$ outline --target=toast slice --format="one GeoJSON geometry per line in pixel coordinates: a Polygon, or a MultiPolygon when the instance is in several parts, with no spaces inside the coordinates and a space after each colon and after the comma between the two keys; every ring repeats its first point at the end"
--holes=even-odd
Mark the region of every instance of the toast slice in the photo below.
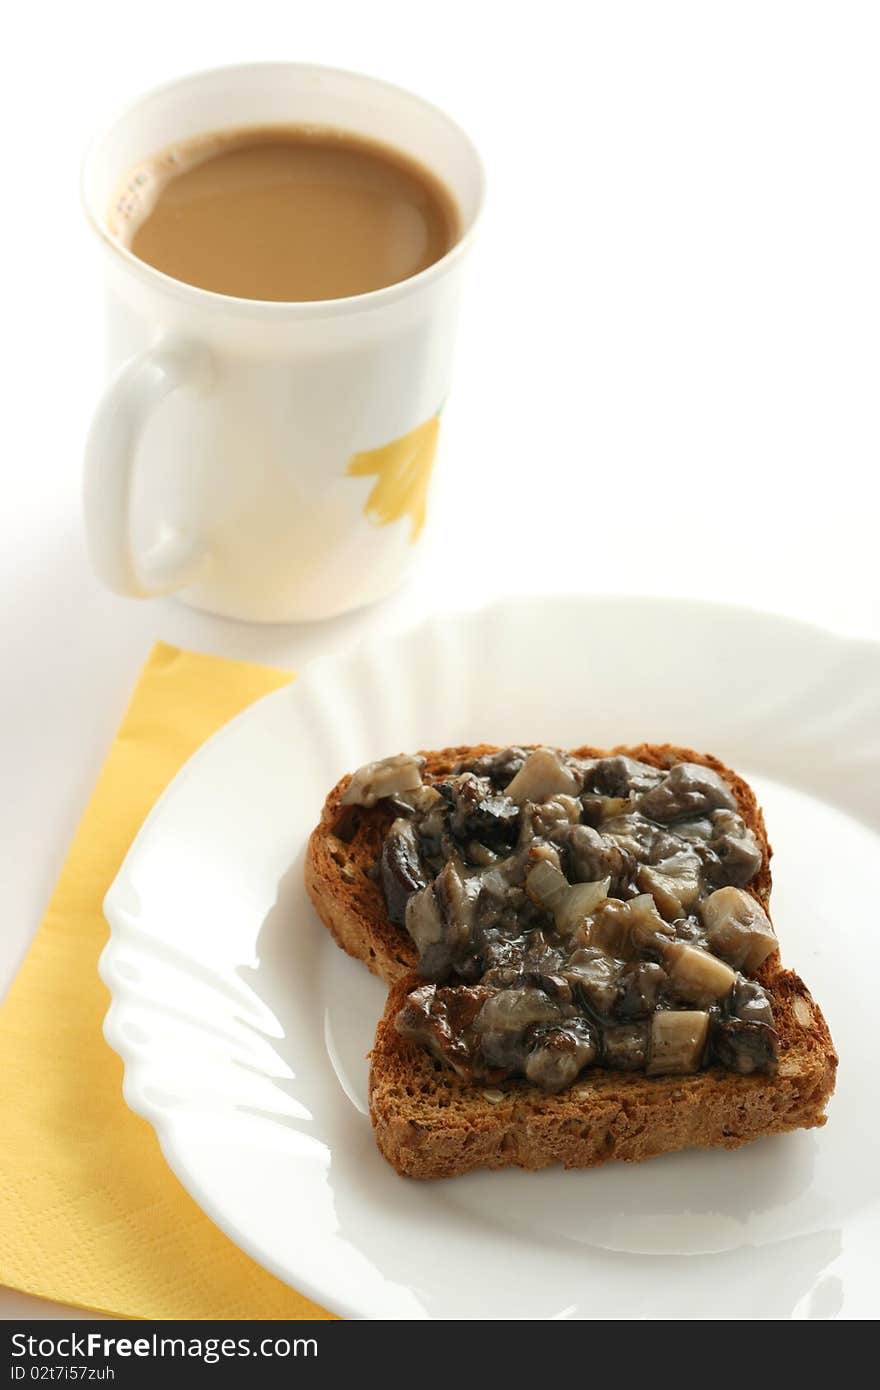
{"type": "Polygon", "coordinates": [[[743,1076],[716,1067],[690,1076],[657,1077],[588,1068],[570,1090],[550,1095],[523,1081],[509,1080],[496,1087],[465,1081],[433,1059],[426,1050],[399,1037],[393,1023],[409,992],[419,984],[417,976],[404,977],[391,988],[370,1060],[370,1112],[379,1149],[400,1174],[417,1178],[448,1177],[481,1168],[519,1167],[533,1170],[561,1163],[565,1168],[593,1167],[613,1159],[633,1162],[678,1149],[723,1147],[731,1149],[767,1135],[825,1124],[824,1109],[834,1087],[837,1059],[824,1018],[798,976],[777,968],[771,983],[763,980],[771,999],[780,1042],[778,1073],[743,1076]]]}
{"type": "MultiPolygon", "coordinates": [[[[588,1167],[614,1159],[637,1161],[661,1153],[689,1147],[736,1147],[765,1135],[824,1124],[824,1110],[834,1087],[837,1058],[825,1020],[800,978],[783,968],[777,951],[766,960],[755,976],[770,996],[779,1043],[778,1071],[743,1075],[715,1066],[691,1075],[658,1076],[590,1068],[567,1090],[551,1095],[521,1079],[508,1079],[496,1086],[462,1079],[419,1045],[401,1038],[393,1023],[409,992],[418,986],[416,948],[403,927],[389,921],[381,887],[371,874],[395,812],[382,802],[369,809],[341,805],[350,778],[344,776],[328,796],[320,822],[310,838],[306,863],[306,886],[319,915],[340,946],[392,986],[371,1056],[370,1111],[379,1148],[400,1174],[422,1178],[445,1177],[485,1167],[588,1167]]],[[[717,772],[733,791],[739,813],[762,849],[762,866],[747,888],[769,914],[771,852],[761,811],[749,784],[713,757],[670,745],[642,745],[604,750],[585,747],[571,751],[580,759],[621,754],[662,769],[679,762],[699,763],[717,772]]],[[[449,774],[456,764],[499,751],[488,745],[428,751],[422,775],[426,783],[449,774]]]]}

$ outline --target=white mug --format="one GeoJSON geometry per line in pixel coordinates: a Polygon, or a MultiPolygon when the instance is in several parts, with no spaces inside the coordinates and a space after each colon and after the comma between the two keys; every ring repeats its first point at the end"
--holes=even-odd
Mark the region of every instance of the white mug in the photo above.
{"type": "Polygon", "coordinates": [[[480,159],[466,134],[438,108],[394,86],[358,74],[306,65],[273,62],[208,71],[164,85],[130,106],[90,148],[83,171],[83,203],[105,251],[110,382],[96,412],[86,449],[85,488],[86,533],[94,567],[105,584],[121,595],[144,597],[173,592],[195,607],[245,621],[291,621],[326,618],[383,597],[398,585],[408,570],[422,525],[441,408],[448,392],[462,270],[481,207],[484,181],[480,159]],[[265,302],[227,297],[176,281],[134,257],[106,228],[107,213],[129,170],[173,142],[221,129],[306,122],[347,129],[397,148],[430,168],[456,197],[463,233],[444,258],[406,281],[348,299],[297,303],[265,302]]]}

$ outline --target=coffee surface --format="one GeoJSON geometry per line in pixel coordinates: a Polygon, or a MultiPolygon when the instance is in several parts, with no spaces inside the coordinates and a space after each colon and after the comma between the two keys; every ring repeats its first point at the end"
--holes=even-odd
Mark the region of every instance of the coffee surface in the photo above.
{"type": "Polygon", "coordinates": [[[411,277],[443,257],[460,236],[459,214],[452,196],[433,173],[397,151],[347,132],[301,127],[278,127],[205,136],[162,152],[134,170],[108,217],[108,229],[140,259],[175,279],[225,295],[272,301],[312,301],[347,297],[370,292],[411,277]]]}

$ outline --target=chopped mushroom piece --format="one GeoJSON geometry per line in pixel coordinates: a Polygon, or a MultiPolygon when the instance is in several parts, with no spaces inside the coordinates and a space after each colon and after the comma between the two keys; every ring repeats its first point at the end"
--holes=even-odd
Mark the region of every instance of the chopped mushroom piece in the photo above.
{"type": "Polygon", "coordinates": [[[426,818],[432,809],[444,806],[443,798],[434,786],[429,784],[423,784],[413,790],[395,794],[390,800],[395,809],[408,816],[416,815],[426,818]]]}
{"type": "Polygon", "coordinates": [[[739,1018],[730,1018],[718,1022],[713,1030],[713,1049],[717,1058],[727,1069],[743,1074],[750,1074],[754,1072],[775,1072],[778,1055],[777,1036],[773,1028],[758,1022],[746,1022],[739,1018]]]}
{"type": "Polygon", "coordinates": [[[660,951],[665,941],[673,936],[673,929],[659,916],[652,895],[645,893],[626,901],[609,898],[596,909],[590,933],[590,943],[622,959],[630,959],[644,949],[660,951]]]}
{"type": "Polygon", "coordinates": [[[587,774],[586,785],[590,791],[595,791],[605,797],[626,798],[632,793],[646,791],[663,778],[663,770],[621,755],[598,759],[587,774]]]}
{"type": "Polygon", "coordinates": [[[715,771],[701,764],[677,763],[670,769],[663,781],[640,797],[638,807],[642,815],[659,822],[669,822],[681,817],[692,817],[717,808],[735,809],[736,802],[731,789],[715,771]]]}
{"type": "Polygon", "coordinates": [[[760,1023],[772,1028],[774,1024],[772,1008],[767,992],[758,982],[738,976],[730,1004],[731,1014],[748,1023],[760,1023]]]}
{"type": "Polygon", "coordinates": [[[380,862],[380,869],[383,889],[390,919],[397,923],[405,923],[406,906],[412,894],[427,887],[427,878],[421,862],[417,837],[412,822],[399,817],[393,823],[384,841],[380,862]]]}
{"type": "Polygon", "coordinates": [[[557,753],[550,749],[540,748],[530,753],[525,762],[505,790],[507,796],[517,803],[528,801],[540,804],[545,802],[558,793],[573,795],[579,791],[579,783],[573,771],[564,765],[557,753]]]}
{"type": "Polygon", "coordinates": [[[408,899],[405,912],[405,923],[407,931],[417,948],[422,955],[442,941],[443,935],[443,923],[433,886],[429,885],[415,893],[408,899]]]}
{"type": "Polygon", "coordinates": [[[610,1069],[627,1071],[644,1070],[647,1058],[649,1042],[649,1031],[647,1023],[625,1023],[625,1024],[605,1026],[604,1033],[605,1065],[610,1069]]]}
{"type": "Polygon", "coordinates": [[[473,1030],[474,1021],[491,992],[483,987],[438,988],[432,984],[420,987],[408,995],[406,1002],[395,1018],[395,1029],[402,1038],[425,1045],[433,1055],[452,1066],[461,1075],[470,1079],[474,1074],[476,1040],[473,1030]]]}
{"type": "Polygon", "coordinates": [[[475,1023],[476,1029],[480,1034],[497,1033],[521,1033],[532,1024],[553,1022],[560,1018],[560,1008],[541,991],[535,988],[525,988],[500,991],[492,995],[485,1003],[475,1023]]]}
{"type": "Polygon", "coordinates": [[[667,974],[660,965],[649,961],[642,961],[630,969],[622,978],[622,990],[617,1012],[620,1016],[627,1019],[648,1016],[653,1013],[657,1005],[658,996],[668,982],[667,974]]]}
{"type": "Polygon", "coordinates": [[[595,828],[585,825],[566,825],[558,828],[553,835],[554,842],[567,849],[571,878],[578,882],[594,882],[610,877],[612,891],[617,894],[628,885],[636,867],[635,859],[630,851],[622,846],[609,834],[600,834],[595,828]]]}
{"type": "Polygon", "coordinates": [[[599,1015],[610,1015],[617,999],[620,987],[621,962],[612,958],[601,951],[590,948],[580,948],[572,954],[562,972],[563,976],[573,988],[581,994],[588,1005],[599,1015]]]}
{"type": "Polygon", "coordinates": [[[740,888],[727,886],[715,891],[699,905],[700,915],[706,931],[706,942],[711,950],[735,968],[754,973],[769,955],[777,948],[778,942],[770,920],[759,902],[740,888]]]}
{"type": "Polygon", "coordinates": [[[655,865],[642,865],[638,871],[636,879],[639,888],[652,895],[661,914],[666,920],[671,922],[685,915],[701,895],[701,862],[696,854],[685,850],[679,852],[655,865]]]}
{"type": "Polygon", "coordinates": [[[691,1074],[700,1068],[708,1034],[709,1016],[708,1012],[660,1010],[653,1015],[651,1030],[650,1055],[646,1070],[648,1075],[691,1074]]]}
{"type": "Polygon", "coordinates": [[[494,753],[485,754],[472,762],[459,764],[455,769],[456,775],[469,770],[479,776],[488,776],[496,788],[503,788],[510,782],[523,765],[528,755],[524,749],[512,746],[494,753]]]}
{"type": "Polygon", "coordinates": [[[422,757],[404,754],[398,754],[379,761],[368,763],[355,772],[341,798],[341,805],[360,805],[371,809],[380,799],[415,790],[422,785],[421,771],[425,761],[422,757]]]}
{"type": "Polygon", "coordinates": [[[596,1044],[588,1024],[582,1020],[575,1019],[563,1026],[550,1028],[539,1033],[528,1053],[525,1065],[526,1079],[549,1092],[558,1092],[571,1084],[586,1065],[596,1060],[596,1044]]]}
{"type": "Polygon", "coordinates": [[[479,1038],[482,1055],[490,1067],[523,1068],[525,1059],[526,1033],[532,1026],[561,1022],[562,1008],[537,988],[501,989],[486,1001],[475,1020],[474,1029],[479,1038]]]}
{"type": "Polygon", "coordinates": [[[511,844],[515,840],[519,806],[507,796],[494,790],[489,780],[466,773],[458,777],[435,784],[439,792],[451,805],[450,829],[454,835],[460,838],[474,837],[488,844],[511,844]]]}
{"type": "Polygon", "coordinates": [[[720,887],[727,884],[744,887],[761,868],[762,854],[752,830],[748,828],[738,814],[727,810],[720,810],[713,813],[713,830],[708,844],[715,862],[708,860],[707,867],[712,881],[720,887]]]}
{"type": "Polygon", "coordinates": [[[444,920],[447,934],[454,951],[458,952],[469,942],[474,919],[476,903],[480,888],[479,876],[466,875],[460,861],[450,859],[435,880],[435,890],[444,920]]]}
{"type": "Polygon", "coordinates": [[[561,824],[580,824],[582,809],[581,802],[575,797],[562,793],[539,805],[528,804],[528,812],[531,818],[531,827],[534,834],[551,836],[553,830],[561,824]]]}
{"type": "Polygon", "coordinates": [[[709,1005],[727,997],[733,989],[736,978],[733,970],[715,956],[695,946],[679,942],[674,942],[665,947],[663,953],[664,966],[669,976],[671,990],[675,996],[683,1001],[699,1005],[709,1005]]]}

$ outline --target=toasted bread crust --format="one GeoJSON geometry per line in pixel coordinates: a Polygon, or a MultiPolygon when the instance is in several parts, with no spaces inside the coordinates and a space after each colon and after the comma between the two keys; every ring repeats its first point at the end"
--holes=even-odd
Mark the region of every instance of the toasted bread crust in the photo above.
{"type": "MultiPolygon", "coordinates": [[[[388,921],[381,887],[368,873],[378,859],[393,812],[382,805],[350,815],[345,839],[336,834],[347,775],[331,791],[306,853],[306,886],[316,910],[340,946],[392,986],[371,1057],[370,1111],[379,1148],[400,1174],[421,1178],[446,1177],[484,1167],[592,1167],[615,1158],[631,1162],[685,1147],[737,1147],[764,1135],[824,1124],[824,1109],[834,1087],[837,1057],[824,1019],[799,977],[782,968],[776,952],[763,964],[758,977],[771,996],[780,1042],[780,1063],[777,1075],[740,1076],[716,1067],[689,1077],[650,1077],[590,1069],[570,1090],[552,1096],[519,1079],[494,1087],[464,1081],[416,1045],[402,1040],[393,1023],[407,993],[418,985],[416,949],[404,929],[388,921]]],[[[748,888],[769,912],[771,851],[761,810],[750,786],[715,757],[670,745],[643,744],[606,750],[584,747],[572,751],[583,758],[621,753],[661,768],[683,760],[713,767],[733,789],[741,815],[763,848],[763,867],[748,888]]],[[[447,775],[457,763],[498,750],[492,745],[482,745],[425,752],[425,781],[447,775]]]]}

